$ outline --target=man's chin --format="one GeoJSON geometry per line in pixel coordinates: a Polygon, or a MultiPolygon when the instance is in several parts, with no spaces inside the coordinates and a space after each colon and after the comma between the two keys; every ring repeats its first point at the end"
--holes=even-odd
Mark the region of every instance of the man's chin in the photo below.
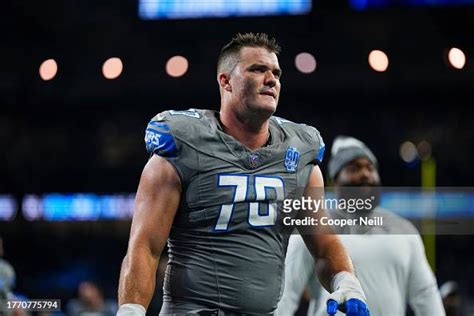
{"type": "Polygon", "coordinates": [[[257,104],[255,106],[256,111],[264,113],[270,113],[271,116],[276,111],[277,107],[277,102],[275,101],[272,102],[268,102],[257,104]]]}
{"type": "Polygon", "coordinates": [[[277,106],[276,102],[273,104],[256,104],[250,107],[253,113],[264,116],[268,116],[269,117],[275,113],[277,106]]]}

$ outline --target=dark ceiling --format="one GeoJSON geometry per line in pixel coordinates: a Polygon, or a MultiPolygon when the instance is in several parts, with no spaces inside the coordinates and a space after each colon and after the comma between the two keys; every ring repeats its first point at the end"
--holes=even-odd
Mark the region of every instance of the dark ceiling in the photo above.
{"type": "Polygon", "coordinates": [[[165,109],[218,108],[219,99],[215,76],[216,59],[220,48],[237,32],[266,32],[275,36],[283,48],[280,63],[284,71],[278,115],[317,126],[329,146],[337,134],[349,134],[360,138],[373,148],[380,161],[382,178],[387,185],[398,186],[419,185],[419,166],[407,166],[398,155],[399,145],[407,139],[417,143],[424,139],[431,143],[438,166],[438,184],[446,186],[471,185],[474,173],[471,167],[474,139],[472,100],[474,94],[473,43],[474,7],[416,8],[396,8],[357,12],[350,9],[344,1],[323,0],[313,2],[313,13],[303,16],[265,17],[192,20],[142,21],[137,16],[137,3],[133,1],[77,1],[3,1],[0,16],[2,42],[0,54],[0,143],[6,154],[0,156],[0,191],[14,193],[60,191],[134,191],[146,156],[142,141],[145,124],[153,115],[165,109]],[[182,78],[171,78],[164,72],[166,60],[177,54],[186,56],[191,67],[182,78]],[[367,56],[371,49],[382,49],[389,55],[390,63],[387,73],[376,73],[367,65],[367,56]],[[123,74],[117,80],[104,80],[100,67],[108,57],[121,57],[124,64],[123,74]],[[294,65],[294,56],[301,51],[311,52],[317,59],[317,71],[308,75],[298,72],[294,65]],[[446,51],[452,47],[460,47],[467,55],[467,64],[463,70],[454,70],[446,64],[446,51]],[[59,66],[58,74],[52,81],[42,81],[38,75],[38,67],[46,58],[54,58],[59,66]]]}

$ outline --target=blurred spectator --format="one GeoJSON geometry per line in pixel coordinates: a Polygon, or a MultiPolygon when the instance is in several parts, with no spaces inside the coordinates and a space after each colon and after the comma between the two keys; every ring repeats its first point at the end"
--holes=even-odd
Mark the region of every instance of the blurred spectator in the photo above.
{"type": "Polygon", "coordinates": [[[102,292],[99,288],[97,284],[91,281],[84,281],[79,284],[78,291],[78,298],[70,301],[67,306],[67,316],[114,316],[117,310],[117,303],[113,300],[105,300],[102,292]]]}
{"type": "Polygon", "coordinates": [[[11,292],[14,286],[15,282],[15,272],[12,265],[5,260],[4,259],[0,259],[0,299],[10,299],[13,294],[11,292]]]}
{"type": "MultiPolygon", "coordinates": [[[[3,300],[7,299],[12,300],[22,299],[22,297],[14,294],[12,290],[13,290],[15,283],[16,275],[13,267],[10,263],[3,259],[0,259],[0,299],[3,300]]],[[[24,311],[20,309],[17,309],[11,312],[2,311],[1,315],[6,316],[26,316],[29,314],[24,311]]],[[[1,242],[1,237],[0,239],[0,256],[3,255],[3,250],[1,242]]]]}
{"type": "MultiPolygon", "coordinates": [[[[435,277],[426,258],[422,241],[413,225],[405,219],[379,207],[381,179],[378,170],[378,160],[370,149],[361,141],[352,137],[339,136],[334,141],[328,166],[330,179],[334,182],[334,190],[336,198],[346,200],[353,198],[366,198],[372,196],[372,208],[360,208],[357,212],[329,210],[332,218],[356,218],[356,216],[382,217],[386,223],[378,227],[363,225],[348,225],[346,230],[339,236],[351,257],[356,272],[366,295],[370,313],[375,316],[406,315],[406,306],[409,305],[418,316],[445,316],[435,277]],[[390,301],[390,307],[386,306],[390,301]]],[[[304,288],[307,287],[311,295],[310,305],[307,315],[326,315],[326,304],[329,294],[318,282],[313,258],[306,247],[303,238],[299,235],[292,235],[289,240],[285,264],[285,285],[284,292],[274,315],[291,316],[298,306],[304,288]]]]}

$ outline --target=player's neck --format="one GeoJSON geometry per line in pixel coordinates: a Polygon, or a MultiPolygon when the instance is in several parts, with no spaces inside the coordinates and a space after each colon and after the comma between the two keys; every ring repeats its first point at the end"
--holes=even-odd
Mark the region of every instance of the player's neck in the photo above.
{"type": "Polygon", "coordinates": [[[261,122],[257,122],[250,119],[246,121],[240,120],[232,111],[220,111],[220,120],[224,132],[230,135],[248,148],[254,150],[265,146],[269,140],[269,121],[268,119],[261,122]]]}

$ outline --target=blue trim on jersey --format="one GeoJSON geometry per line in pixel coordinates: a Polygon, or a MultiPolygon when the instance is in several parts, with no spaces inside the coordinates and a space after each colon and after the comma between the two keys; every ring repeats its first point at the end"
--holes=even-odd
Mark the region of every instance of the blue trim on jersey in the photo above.
{"type": "Polygon", "coordinates": [[[154,121],[150,121],[149,125],[155,126],[162,129],[166,131],[170,131],[170,126],[169,128],[168,124],[162,122],[154,121]]]}
{"type": "MultiPolygon", "coordinates": [[[[322,162],[325,151],[325,145],[323,142],[319,149],[319,151],[317,155],[316,159],[318,162],[322,162]]],[[[321,141],[322,143],[322,140],[321,141]]]]}
{"type": "MultiPolygon", "coordinates": [[[[177,147],[172,135],[168,132],[162,132],[153,128],[147,128],[145,135],[145,141],[147,150],[150,154],[153,153],[163,157],[168,157],[172,158],[177,156],[177,147]]],[[[149,125],[154,125],[150,123],[149,125]]]]}

